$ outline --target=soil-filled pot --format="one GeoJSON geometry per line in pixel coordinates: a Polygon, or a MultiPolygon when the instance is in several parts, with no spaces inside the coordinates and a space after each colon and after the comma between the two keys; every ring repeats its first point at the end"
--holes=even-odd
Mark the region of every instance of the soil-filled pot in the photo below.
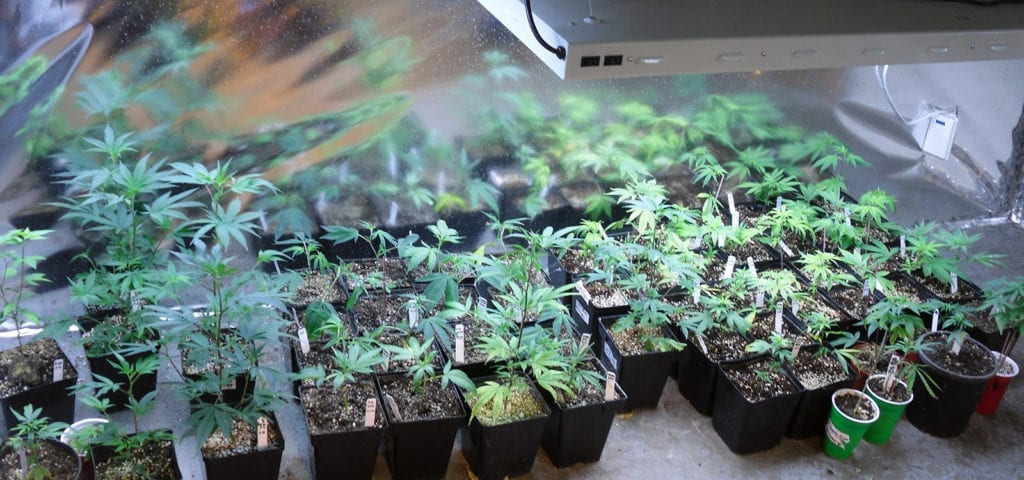
{"type": "Polygon", "coordinates": [[[764,356],[755,358],[719,363],[719,381],[715,391],[715,404],[713,408],[712,425],[723,441],[733,453],[746,454],[767,450],[780,443],[801,394],[798,384],[788,373],[771,365],[772,361],[764,356]],[[770,376],[766,382],[762,374],[770,376]]]}
{"type": "Polygon", "coordinates": [[[721,361],[733,360],[749,356],[743,348],[749,341],[738,332],[716,329],[707,330],[702,338],[687,340],[687,345],[680,353],[678,364],[677,385],[679,391],[701,415],[709,416],[713,413],[713,409],[718,373],[717,363],[721,361]]]}
{"type": "MultiPolygon", "coordinates": [[[[129,383],[129,378],[118,370],[112,363],[116,364],[116,357],[112,354],[97,356],[87,356],[91,374],[102,376],[121,385],[123,390],[127,390],[129,383]]],[[[137,401],[156,389],[157,381],[157,372],[139,375],[132,388],[132,397],[137,401]]],[[[116,412],[128,409],[128,394],[119,389],[105,394],[104,398],[110,401],[111,405],[107,412],[116,412]]],[[[126,355],[122,357],[130,364],[134,364],[138,361],[156,353],[138,353],[126,355]]]]}
{"type": "MultiPolygon", "coordinates": [[[[69,445],[52,440],[46,440],[40,448],[46,453],[38,454],[45,459],[38,464],[50,473],[45,478],[55,480],[79,480],[81,473],[81,459],[69,445]]],[[[16,473],[21,470],[20,455],[6,444],[0,451],[0,478],[14,478],[18,479],[34,477],[16,473]],[[15,473],[13,477],[7,477],[8,473],[15,473]]]]}
{"type": "Polygon", "coordinates": [[[880,412],[879,418],[865,431],[863,439],[874,444],[883,444],[888,442],[905,409],[914,400],[914,395],[903,381],[896,380],[892,392],[885,392],[884,387],[885,374],[877,374],[869,377],[865,384],[864,391],[878,405],[880,412]]]}
{"type": "MultiPolygon", "coordinates": [[[[510,404],[524,405],[533,402],[533,410],[528,413],[517,413],[513,419],[500,419],[496,422],[489,417],[478,416],[461,430],[461,439],[463,453],[473,473],[482,480],[500,479],[513,476],[525,475],[531,471],[538,451],[547,420],[551,412],[539,393],[531,384],[527,382],[528,388],[520,394],[526,398],[518,401],[508,400],[510,404]]],[[[481,385],[484,381],[495,380],[494,376],[474,380],[477,385],[481,385]]],[[[481,414],[488,413],[490,406],[483,406],[481,414]]],[[[467,402],[473,402],[468,394],[467,402]]]]}
{"type": "Polygon", "coordinates": [[[823,450],[827,455],[841,460],[849,458],[870,425],[879,418],[879,409],[877,405],[868,395],[853,389],[843,388],[834,392],[831,397],[831,412],[825,428],[825,433],[823,441],[823,450]]]}
{"type": "Polygon", "coordinates": [[[22,346],[0,352],[0,406],[8,429],[17,423],[11,409],[22,412],[27,405],[42,409],[42,416],[54,421],[69,423],[73,422],[75,398],[69,389],[74,386],[77,380],[77,372],[73,365],[53,339],[43,339],[26,343],[22,346]],[[57,381],[53,381],[58,359],[62,370],[57,381]]]}
{"type": "Polygon", "coordinates": [[[619,315],[627,313],[629,309],[628,301],[619,290],[606,287],[603,282],[595,282],[587,285],[581,280],[576,280],[576,291],[572,298],[571,314],[574,321],[576,330],[582,334],[591,333],[594,337],[594,352],[597,357],[601,355],[601,347],[597,333],[597,324],[599,318],[619,315]]]}
{"type": "MultiPolygon", "coordinates": [[[[65,428],[60,437],[60,442],[71,445],[72,439],[77,432],[104,424],[109,422],[107,419],[99,418],[87,418],[74,422],[65,428]]],[[[79,446],[75,449],[81,462],[81,469],[78,480],[93,480],[95,477],[94,465],[89,456],[88,449],[84,446],[79,446]]]]}
{"type": "Polygon", "coordinates": [[[829,400],[836,391],[850,387],[856,378],[851,373],[847,373],[837,358],[831,352],[818,356],[809,348],[805,348],[798,353],[798,357],[789,367],[794,376],[804,389],[793,415],[786,433],[787,437],[799,439],[821,435],[830,414],[829,400]]]}
{"type": "MultiPolygon", "coordinates": [[[[558,402],[546,391],[541,391],[551,410],[551,414],[545,426],[541,444],[556,468],[565,468],[577,463],[589,463],[599,461],[616,414],[621,410],[627,397],[620,387],[616,384],[616,397],[611,400],[604,400],[599,391],[598,396],[589,402],[582,393],[575,401],[558,402]]],[[[585,388],[597,388],[586,383],[585,388]]]]}
{"type": "Polygon", "coordinates": [[[232,441],[228,441],[222,433],[218,431],[205,441],[201,450],[208,480],[232,480],[236,479],[257,480],[278,480],[282,455],[285,445],[285,440],[278,427],[274,418],[269,416],[268,443],[264,448],[259,448],[257,429],[235,419],[232,434],[232,441]],[[215,445],[218,449],[214,452],[215,445]]]}
{"type": "Polygon", "coordinates": [[[993,351],[992,354],[997,363],[997,372],[989,382],[986,387],[978,404],[976,411],[981,414],[988,415],[994,414],[999,406],[1007,388],[1012,379],[1018,375],[1019,371],[1019,367],[1017,363],[1008,356],[1003,356],[999,351],[993,351]]]}
{"type": "Polygon", "coordinates": [[[919,355],[921,362],[936,384],[937,389],[935,397],[928,395],[923,382],[917,382],[914,387],[918,400],[907,407],[907,419],[918,429],[935,437],[948,438],[960,435],[966,428],[990,379],[994,376],[996,365],[989,349],[967,336],[958,354],[953,354],[952,349],[947,342],[948,332],[933,332],[922,335],[922,342],[936,342],[932,349],[921,351],[919,355]]]}
{"type": "MultiPolygon", "coordinates": [[[[627,397],[622,409],[627,412],[637,409],[656,408],[660,400],[666,383],[673,369],[677,369],[679,352],[674,350],[646,352],[637,350],[635,345],[620,345],[624,338],[636,338],[639,334],[635,336],[623,331],[621,335],[613,331],[612,327],[619,317],[602,318],[599,323],[599,337],[601,338],[602,350],[599,357],[608,369],[616,373],[616,379],[627,397]]],[[[659,333],[675,341],[674,333],[667,328],[661,328],[659,333]]]]}
{"type": "Polygon", "coordinates": [[[452,385],[446,390],[440,390],[437,381],[425,387],[420,393],[412,395],[413,387],[411,380],[404,374],[389,374],[377,376],[378,395],[383,400],[386,417],[389,426],[385,439],[385,456],[393,478],[398,480],[413,479],[444,478],[447,472],[456,434],[465,423],[466,415],[462,401],[452,385]],[[394,399],[393,406],[388,397],[394,399]]]}
{"type": "MultiPolygon", "coordinates": [[[[139,473],[131,478],[144,478],[148,480],[174,480],[181,479],[182,475],[178,465],[173,441],[169,438],[164,440],[148,441],[137,450],[133,450],[129,455],[118,457],[112,447],[93,447],[93,460],[96,478],[102,480],[109,478],[120,478],[115,473],[127,470],[139,473]]],[[[170,432],[166,431],[166,435],[170,436],[170,432]]]]}
{"type": "Polygon", "coordinates": [[[330,385],[301,388],[298,396],[304,411],[309,433],[310,443],[313,449],[315,477],[319,479],[347,478],[354,479],[365,479],[372,478],[380,444],[386,431],[386,421],[384,413],[375,408],[372,426],[367,426],[366,411],[367,400],[372,399],[377,403],[377,392],[372,380],[367,379],[343,385],[338,391],[330,385]]]}

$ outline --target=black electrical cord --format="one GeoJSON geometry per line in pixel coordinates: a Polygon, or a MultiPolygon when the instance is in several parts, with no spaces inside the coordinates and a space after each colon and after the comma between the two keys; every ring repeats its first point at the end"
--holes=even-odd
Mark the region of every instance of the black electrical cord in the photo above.
{"type": "Polygon", "coordinates": [[[566,59],[566,49],[562,46],[554,47],[545,41],[540,35],[536,27],[532,12],[531,4],[531,0],[525,0],[526,14],[531,31],[540,44],[547,50],[555,54],[558,59],[566,59]]]}

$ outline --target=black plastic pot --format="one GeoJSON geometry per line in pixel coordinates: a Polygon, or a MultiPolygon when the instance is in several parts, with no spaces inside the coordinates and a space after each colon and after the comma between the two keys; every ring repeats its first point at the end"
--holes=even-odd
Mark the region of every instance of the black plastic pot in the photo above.
{"type": "Polygon", "coordinates": [[[62,380],[41,385],[4,397],[0,397],[0,408],[3,412],[3,417],[8,430],[18,423],[13,414],[12,409],[21,413],[27,405],[42,409],[41,417],[46,417],[53,421],[69,423],[73,422],[74,416],[75,397],[70,389],[75,385],[78,375],[69,359],[61,351],[66,377],[68,371],[75,373],[71,378],[66,378],[62,380]]]}
{"type": "MultiPolygon", "coordinates": [[[[538,451],[547,420],[551,412],[546,403],[534,387],[530,388],[536,400],[543,408],[543,413],[535,417],[503,424],[486,426],[480,423],[479,419],[474,419],[461,430],[461,439],[463,453],[472,471],[479,478],[485,480],[502,479],[507,477],[525,475],[531,471],[538,451]]],[[[479,384],[493,376],[474,380],[479,384]]]]}
{"type": "MultiPolygon", "coordinates": [[[[367,479],[372,478],[380,445],[387,429],[385,418],[384,426],[317,434],[310,433],[309,440],[313,450],[315,478],[324,479],[344,478],[353,479],[367,479]]],[[[299,400],[303,398],[300,393],[299,400]]]]}
{"type": "MultiPolygon", "coordinates": [[[[617,381],[627,397],[622,409],[627,412],[637,409],[656,408],[660,400],[667,380],[677,363],[679,355],[678,351],[654,352],[624,356],[616,345],[609,330],[619,317],[604,318],[600,319],[598,336],[602,339],[602,351],[599,357],[607,368],[615,372],[617,381]]],[[[670,329],[662,328],[664,335],[674,339],[674,335],[670,329]]]]}
{"type": "Polygon", "coordinates": [[[597,307],[592,301],[592,297],[583,281],[576,281],[576,291],[572,298],[571,315],[574,321],[576,330],[582,334],[589,333],[594,336],[594,352],[600,359],[602,346],[598,338],[598,318],[617,316],[627,313],[630,308],[628,304],[605,307],[597,307]]]}
{"type": "MultiPolygon", "coordinates": [[[[831,398],[833,393],[842,388],[850,388],[857,377],[851,373],[846,378],[812,390],[804,390],[800,396],[785,435],[796,439],[808,438],[822,435],[831,410],[831,398]]],[[[795,372],[790,371],[798,381],[799,379],[795,372]]]]}
{"type": "MultiPolygon", "coordinates": [[[[73,458],[77,466],[76,473],[72,478],[76,480],[86,480],[83,477],[83,467],[82,460],[71,446],[68,445],[55,440],[43,440],[53,446],[57,447],[62,454],[70,458],[73,458]]],[[[7,455],[10,448],[10,446],[4,445],[0,450],[0,457],[7,455]]],[[[15,478],[22,478],[18,475],[15,475],[15,478]]],[[[7,474],[11,472],[3,472],[7,474]]]]}
{"type": "MultiPolygon", "coordinates": [[[[116,361],[113,353],[96,357],[86,356],[92,374],[105,377],[127,389],[129,382],[128,376],[123,374],[110,363],[116,361]]],[[[154,372],[149,374],[141,375],[137,378],[132,391],[132,397],[137,401],[156,389],[157,379],[157,374],[154,372]]],[[[105,394],[105,398],[111,402],[111,406],[107,411],[114,412],[128,409],[128,394],[119,390],[105,394]]],[[[150,355],[156,355],[156,353],[137,353],[124,356],[125,360],[131,364],[150,355]]]]}
{"type": "Polygon", "coordinates": [[[599,461],[616,414],[621,410],[626,400],[626,395],[619,386],[615,385],[618,398],[591,404],[562,408],[545,390],[540,391],[551,409],[551,414],[546,423],[541,441],[542,446],[556,468],[565,468],[577,463],[590,463],[599,461]]]}
{"type": "Polygon", "coordinates": [[[691,404],[698,413],[709,417],[713,410],[715,385],[718,375],[717,364],[710,359],[700,348],[697,342],[686,340],[686,346],[680,353],[677,372],[677,386],[679,391],[691,404]]]}
{"type": "MultiPolygon", "coordinates": [[[[937,385],[933,389],[937,397],[930,396],[925,389],[923,380],[919,379],[914,386],[914,402],[907,406],[906,413],[907,419],[918,429],[933,436],[947,438],[958,436],[965,430],[990,379],[994,376],[996,367],[994,360],[991,372],[979,376],[965,375],[947,370],[934,362],[926,349],[919,352],[919,361],[937,385]]],[[[923,341],[945,341],[945,336],[949,333],[940,331],[923,334],[923,341]]],[[[989,351],[984,345],[971,338],[966,338],[966,343],[970,343],[987,352],[989,351]]]]}
{"type": "MultiPolygon", "coordinates": [[[[104,462],[115,455],[115,451],[109,447],[98,446],[92,448],[92,462],[90,462],[90,468],[95,475],[95,465],[100,464],[104,462]]],[[[174,478],[178,479],[182,478],[174,447],[174,443],[173,440],[170,444],[170,448],[169,457],[173,465],[174,474],[174,478]]]]}
{"type": "Polygon", "coordinates": [[[233,480],[237,479],[256,480],[278,480],[281,461],[285,440],[277,425],[276,419],[272,415],[270,425],[275,430],[280,441],[280,446],[228,457],[218,458],[202,458],[208,480],[233,480]]]}
{"type": "MultiPolygon", "coordinates": [[[[460,403],[460,412],[456,416],[414,421],[396,421],[387,407],[384,408],[389,427],[384,441],[385,455],[392,477],[398,480],[444,478],[447,472],[456,434],[465,423],[466,415],[464,408],[460,403]]],[[[393,381],[403,381],[404,375],[390,374],[377,376],[378,397],[383,398],[385,390],[382,386],[393,381]]]]}
{"type": "MultiPolygon", "coordinates": [[[[752,363],[763,361],[766,357],[758,357],[751,359],[746,359],[719,363],[719,380],[715,390],[715,404],[713,408],[712,425],[728,448],[735,453],[746,454],[770,449],[780,443],[801,394],[799,389],[791,393],[756,402],[749,401],[728,377],[726,370],[747,367],[752,363]]],[[[797,387],[796,380],[789,379],[797,387]]]]}

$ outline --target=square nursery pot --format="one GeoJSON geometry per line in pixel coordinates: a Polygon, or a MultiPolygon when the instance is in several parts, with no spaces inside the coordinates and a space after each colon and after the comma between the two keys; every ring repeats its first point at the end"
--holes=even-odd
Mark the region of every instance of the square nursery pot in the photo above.
{"type": "Polygon", "coordinates": [[[565,468],[577,463],[590,463],[599,461],[616,414],[621,410],[626,400],[626,395],[616,383],[616,398],[612,400],[604,400],[594,403],[563,406],[556,402],[547,391],[541,391],[551,410],[551,414],[546,423],[541,441],[542,446],[556,468],[565,468]]]}
{"type": "MultiPolygon", "coordinates": [[[[123,388],[127,388],[129,381],[128,376],[123,374],[110,363],[117,362],[113,353],[99,356],[86,356],[92,374],[105,377],[116,383],[121,384],[123,388]]],[[[149,374],[140,375],[137,379],[132,390],[132,397],[137,401],[141,400],[144,396],[156,389],[157,381],[157,371],[149,374]]],[[[128,409],[128,394],[119,390],[107,393],[104,397],[110,401],[112,406],[107,410],[112,413],[128,409]]],[[[124,356],[125,360],[131,364],[150,355],[158,355],[155,353],[137,353],[124,356]]]]}
{"type": "MultiPolygon", "coordinates": [[[[801,374],[802,369],[790,363],[788,367],[793,377],[797,379],[803,389],[786,433],[788,437],[798,439],[808,438],[822,435],[831,410],[831,400],[833,393],[841,389],[850,387],[856,379],[855,375],[851,372],[847,372],[840,378],[824,385],[814,376],[801,374]],[[807,388],[811,385],[815,388],[807,388]]],[[[800,351],[801,357],[814,355],[808,351],[800,351]]],[[[829,352],[827,356],[838,363],[833,353],[829,352]]],[[[824,359],[814,358],[813,362],[820,363],[824,359]]]]}
{"type": "MultiPolygon", "coordinates": [[[[602,349],[600,359],[608,369],[615,372],[617,381],[627,397],[621,410],[628,412],[637,409],[656,408],[660,400],[666,383],[673,369],[678,367],[679,351],[651,352],[635,355],[623,355],[613,339],[610,331],[611,327],[619,317],[600,319],[598,336],[601,337],[602,349]]],[[[662,328],[662,333],[669,338],[676,339],[670,328],[662,328]]]]}
{"type": "Polygon", "coordinates": [[[996,364],[989,349],[976,340],[966,337],[959,356],[968,355],[980,359],[978,371],[972,372],[954,371],[943,364],[942,359],[948,349],[946,339],[949,333],[940,331],[923,334],[921,340],[925,342],[938,342],[940,346],[919,352],[919,361],[935,382],[936,397],[928,394],[921,379],[914,383],[914,402],[907,406],[906,413],[908,421],[921,431],[940,438],[949,438],[959,436],[966,428],[990,379],[995,375],[996,364]]]}
{"type": "MultiPolygon", "coordinates": [[[[461,439],[463,453],[473,473],[478,478],[485,480],[499,480],[503,478],[528,474],[532,469],[546,424],[551,412],[546,403],[531,382],[530,391],[543,410],[541,414],[530,418],[497,425],[483,425],[478,419],[474,419],[462,428],[461,439]]],[[[485,377],[473,380],[479,384],[494,377],[485,377]]]]}
{"type": "MultiPolygon", "coordinates": [[[[377,410],[378,420],[373,427],[360,426],[359,428],[316,433],[309,429],[309,439],[313,452],[315,478],[322,479],[347,478],[352,479],[372,479],[380,445],[387,429],[387,422],[383,412],[377,410]]],[[[309,407],[305,402],[304,392],[319,390],[319,387],[302,387],[298,396],[302,406],[308,426],[309,407]]],[[[372,399],[378,399],[375,386],[368,381],[366,384],[372,399]]],[[[333,387],[326,386],[321,389],[333,391],[333,387]]],[[[363,406],[366,402],[360,402],[363,406]]]]}
{"type": "Polygon", "coordinates": [[[712,420],[713,427],[730,450],[738,454],[746,454],[767,450],[779,444],[788,425],[801,394],[798,384],[787,372],[783,372],[781,381],[786,384],[786,393],[761,399],[748,400],[730,376],[729,372],[765,368],[770,361],[766,356],[755,358],[719,363],[719,380],[716,389],[712,420]]]}
{"type": "Polygon", "coordinates": [[[701,415],[710,416],[713,412],[716,385],[718,381],[719,371],[717,366],[720,361],[734,360],[751,356],[741,348],[750,341],[740,333],[729,331],[722,331],[726,337],[739,338],[741,349],[731,353],[726,349],[718,350],[719,344],[709,339],[701,341],[693,339],[686,339],[686,346],[680,353],[677,374],[677,386],[679,391],[701,415]],[[712,349],[710,355],[704,348],[712,349]]]}
{"type": "Polygon", "coordinates": [[[278,480],[281,460],[285,445],[285,439],[278,426],[275,417],[271,414],[270,421],[270,428],[274,430],[279,440],[279,445],[261,450],[255,450],[240,454],[225,457],[213,458],[203,457],[207,480],[233,480],[237,479],[256,480],[278,480]]]}
{"type": "MultiPolygon", "coordinates": [[[[156,476],[153,480],[181,479],[182,477],[178,463],[173,440],[168,442],[167,448],[155,447],[150,446],[144,454],[148,454],[151,458],[162,459],[169,459],[170,464],[171,476],[167,477],[156,476]]],[[[115,455],[115,451],[111,447],[94,447],[92,450],[92,457],[93,461],[89,468],[95,469],[115,455]]],[[[102,468],[98,468],[99,472],[102,473],[102,468]]],[[[102,474],[98,478],[105,478],[102,474]]],[[[155,474],[159,472],[149,472],[155,474]]],[[[168,429],[167,433],[171,433],[168,429]]],[[[86,480],[82,478],[79,480],[86,480]]]]}
{"type": "Polygon", "coordinates": [[[957,284],[958,290],[954,295],[951,290],[951,284],[944,283],[933,277],[926,277],[921,270],[913,271],[911,277],[919,286],[930,294],[946,303],[963,304],[975,303],[983,299],[984,294],[981,288],[972,282],[964,278],[958,278],[957,284]]]}
{"type": "MultiPolygon", "coordinates": [[[[45,377],[45,383],[14,393],[4,397],[0,397],[0,407],[3,411],[3,417],[8,430],[18,423],[13,414],[12,409],[21,413],[27,405],[42,409],[42,416],[59,422],[72,423],[74,415],[75,397],[70,390],[76,383],[78,374],[73,365],[53,339],[42,339],[27,343],[22,346],[0,352],[0,356],[7,357],[17,352],[34,351],[41,348],[51,351],[56,351],[63,363],[63,374],[60,380],[52,382],[52,374],[45,377]]],[[[12,372],[4,371],[4,375],[10,376],[12,372]]],[[[10,365],[21,364],[21,362],[11,362],[10,365]]]]}
{"type": "MultiPolygon", "coordinates": [[[[462,401],[456,401],[458,413],[449,416],[419,420],[397,420],[384,401],[384,409],[389,426],[384,441],[385,455],[392,477],[398,480],[444,478],[447,472],[456,435],[466,420],[466,413],[462,401]]],[[[393,382],[407,381],[405,374],[386,374],[377,376],[376,383],[379,398],[386,399],[387,385],[393,382]]],[[[448,385],[457,398],[453,385],[448,385]]]]}
{"type": "Polygon", "coordinates": [[[602,346],[598,337],[598,318],[617,316],[628,313],[630,307],[628,303],[613,305],[602,305],[594,302],[593,288],[581,280],[575,280],[576,291],[572,298],[571,316],[575,324],[575,329],[582,334],[588,333],[593,335],[594,343],[594,353],[600,358],[602,346]]]}

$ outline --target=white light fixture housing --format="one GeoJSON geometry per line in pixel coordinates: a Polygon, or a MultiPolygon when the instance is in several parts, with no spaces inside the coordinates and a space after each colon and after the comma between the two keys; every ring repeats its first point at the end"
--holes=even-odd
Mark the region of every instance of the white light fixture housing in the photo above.
{"type": "Polygon", "coordinates": [[[590,0],[532,0],[532,8],[538,32],[545,41],[568,52],[564,60],[542,47],[529,28],[523,0],[477,0],[562,79],[580,79],[840,67],[885,64],[901,64],[1024,58],[1024,2],[1017,0],[590,0]]]}

